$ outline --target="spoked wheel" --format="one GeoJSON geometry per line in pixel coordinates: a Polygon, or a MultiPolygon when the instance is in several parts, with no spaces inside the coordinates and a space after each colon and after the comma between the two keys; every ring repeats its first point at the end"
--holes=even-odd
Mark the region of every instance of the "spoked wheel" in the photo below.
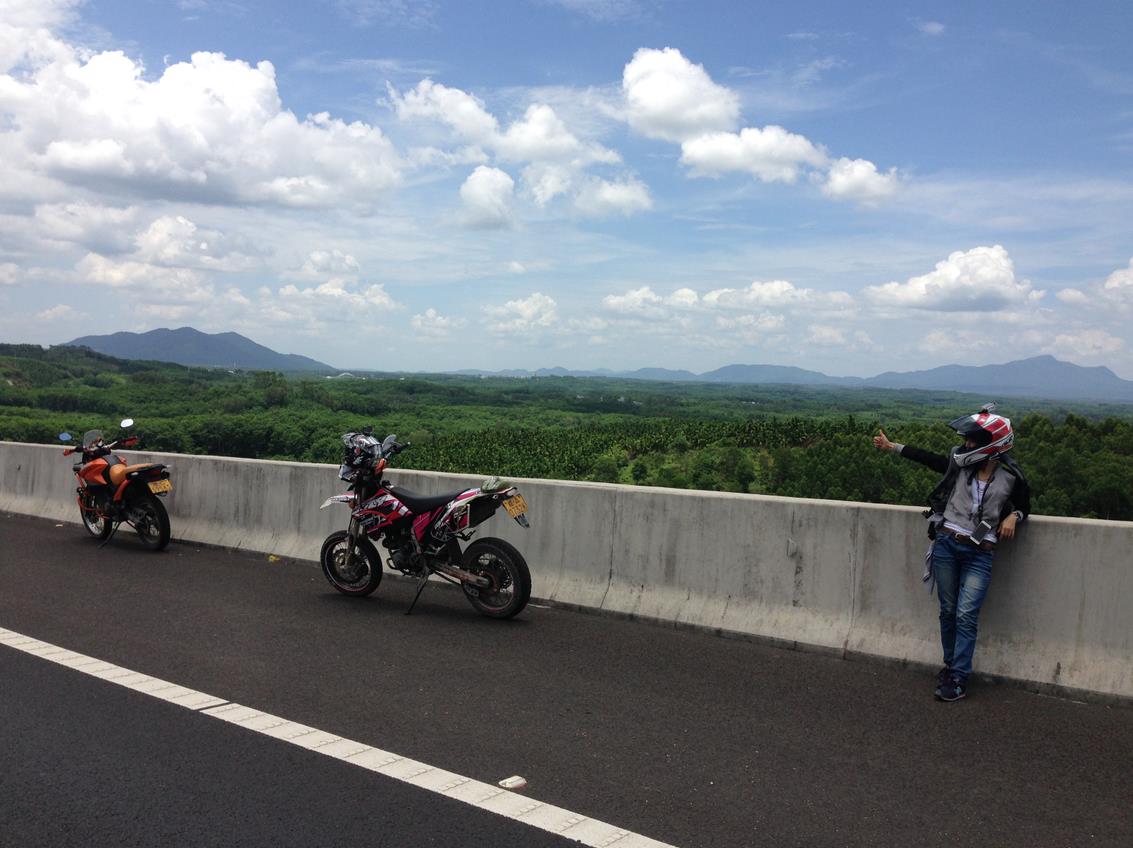
{"type": "Polygon", "coordinates": [[[320,561],[324,575],[330,584],[338,591],[351,596],[367,596],[376,590],[382,578],[382,566],[380,556],[370,541],[364,537],[356,539],[353,551],[353,557],[349,556],[349,534],[344,530],[330,534],[324,542],[320,554],[320,561]]]}
{"type": "Polygon", "coordinates": [[[101,541],[108,538],[113,529],[113,523],[108,519],[100,516],[95,508],[95,499],[93,495],[87,494],[82,496],[82,501],[80,507],[80,513],[82,524],[90,534],[101,541]]]}
{"type": "Polygon", "coordinates": [[[164,549],[170,541],[171,529],[167,512],[163,504],[153,495],[147,492],[132,504],[129,510],[130,521],[139,538],[146,547],[156,551],[164,549]]]}
{"type": "Polygon", "coordinates": [[[531,590],[531,579],[526,561],[516,548],[504,540],[495,538],[484,538],[471,543],[463,554],[462,567],[466,570],[489,579],[492,586],[483,588],[462,584],[466,596],[473,607],[486,616],[502,619],[511,618],[524,609],[528,602],[531,590]]]}

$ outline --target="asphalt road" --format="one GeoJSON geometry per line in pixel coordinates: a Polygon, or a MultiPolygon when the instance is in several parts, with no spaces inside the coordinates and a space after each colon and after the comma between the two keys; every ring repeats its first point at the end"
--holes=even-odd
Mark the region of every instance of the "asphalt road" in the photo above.
{"type": "MultiPolygon", "coordinates": [[[[527,796],[678,846],[1034,846],[1133,845],[1133,709],[1033,695],[1008,685],[975,684],[963,703],[938,704],[926,673],[534,605],[510,623],[481,618],[456,591],[428,588],[412,617],[403,616],[413,587],[389,577],[371,599],[350,599],[333,593],[314,564],[173,543],[165,553],[151,554],[125,533],[100,550],[79,526],[0,514],[0,627],[491,783],[516,773],[528,779],[527,796]]],[[[0,646],[0,845],[525,845],[570,845],[555,836],[0,646]]]]}

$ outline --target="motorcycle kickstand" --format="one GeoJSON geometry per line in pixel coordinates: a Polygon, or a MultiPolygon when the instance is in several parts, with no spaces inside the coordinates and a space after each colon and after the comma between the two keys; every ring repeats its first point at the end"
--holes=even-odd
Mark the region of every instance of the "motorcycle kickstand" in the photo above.
{"type": "Polygon", "coordinates": [[[411,614],[428,581],[430,574],[429,570],[426,569],[422,575],[418,579],[417,591],[413,600],[409,607],[404,614],[407,615],[411,614]]]}
{"type": "Polygon", "coordinates": [[[99,544],[98,549],[102,548],[109,543],[116,533],[121,523],[122,522],[115,522],[109,535],[99,544]]]}

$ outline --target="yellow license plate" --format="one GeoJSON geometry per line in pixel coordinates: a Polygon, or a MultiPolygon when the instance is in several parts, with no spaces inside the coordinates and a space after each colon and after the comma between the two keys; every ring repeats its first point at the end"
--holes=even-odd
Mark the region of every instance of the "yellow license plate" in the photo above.
{"type": "Polygon", "coordinates": [[[148,483],[149,488],[151,492],[158,494],[171,491],[172,489],[172,484],[170,480],[166,479],[164,480],[152,481],[148,483]]]}
{"type": "Polygon", "coordinates": [[[526,513],[528,507],[526,502],[522,495],[517,494],[503,501],[503,505],[509,514],[513,518],[526,513]]]}

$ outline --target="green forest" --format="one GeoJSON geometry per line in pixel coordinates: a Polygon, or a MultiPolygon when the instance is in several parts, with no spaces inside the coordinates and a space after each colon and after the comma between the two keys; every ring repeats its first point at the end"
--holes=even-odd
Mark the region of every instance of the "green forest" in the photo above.
{"type": "MultiPolygon", "coordinates": [[[[342,379],[186,367],[165,363],[119,360],[83,349],[0,344],[0,440],[53,443],[62,430],[77,434],[95,428],[116,434],[119,419],[132,416],[144,450],[334,463],[341,459],[341,433],[371,424],[376,434],[396,433],[413,447],[396,458],[399,467],[474,474],[592,481],[898,504],[921,504],[937,478],[930,470],[873,449],[870,439],[880,425],[893,440],[945,453],[957,441],[945,423],[991,399],[946,392],[789,386],[677,383],[569,377],[512,378],[378,374],[342,379]]],[[[1033,513],[1133,521],[1133,406],[1072,404],[1000,397],[999,412],[1012,418],[1017,432],[1015,455],[1031,482],[1033,513]]]]}

